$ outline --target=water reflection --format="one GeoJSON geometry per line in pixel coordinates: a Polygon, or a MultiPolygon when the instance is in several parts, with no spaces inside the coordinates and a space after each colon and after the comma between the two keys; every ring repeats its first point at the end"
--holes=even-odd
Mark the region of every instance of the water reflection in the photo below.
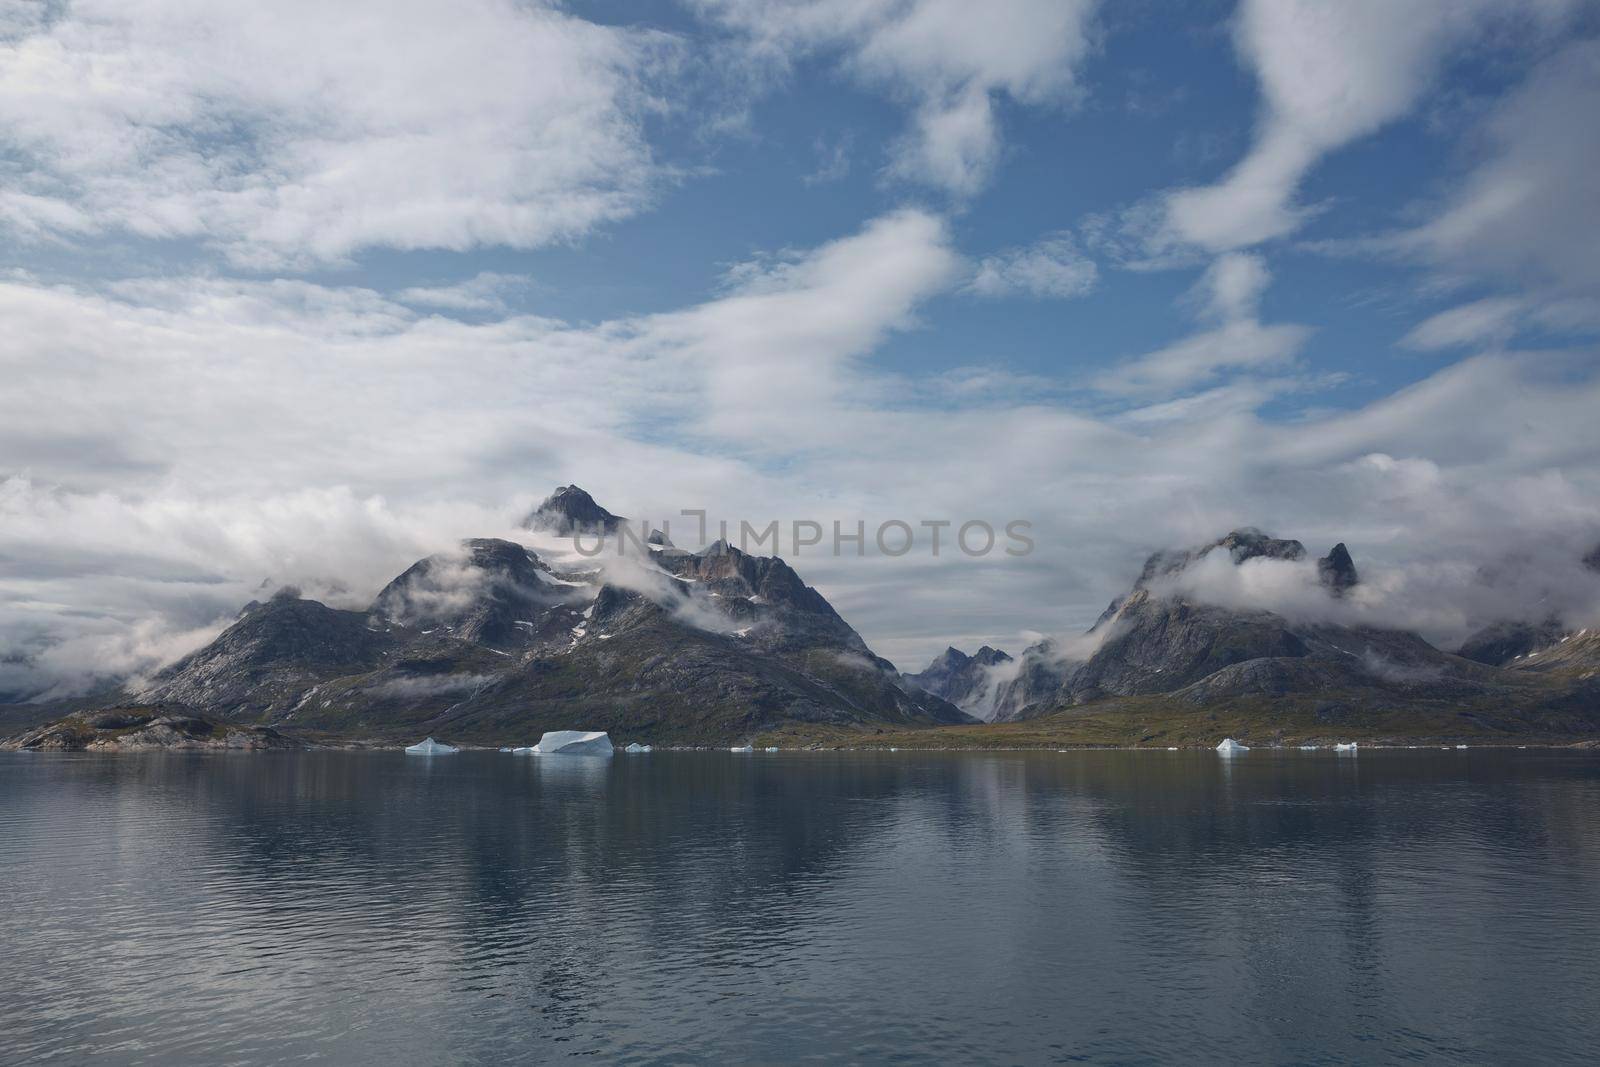
{"type": "Polygon", "coordinates": [[[112,1062],[272,1061],[316,1054],[363,1062],[538,1061],[573,1052],[619,1061],[796,1059],[807,1055],[976,1061],[1221,1058],[1256,1061],[1401,1057],[1561,1059],[1595,1044],[1600,890],[1600,759],[1541,753],[1273,753],[1259,750],[1225,761],[1210,753],[796,754],[659,753],[610,760],[475,753],[428,761],[390,753],[0,757],[0,939],[17,980],[0,985],[0,1060],[98,1055],[112,1062]]]}

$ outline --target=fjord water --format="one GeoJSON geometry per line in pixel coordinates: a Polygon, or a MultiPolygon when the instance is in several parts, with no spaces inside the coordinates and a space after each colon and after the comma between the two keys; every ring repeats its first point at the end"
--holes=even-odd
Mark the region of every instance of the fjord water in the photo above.
{"type": "Polygon", "coordinates": [[[1265,752],[1227,759],[1199,752],[777,754],[665,753],[606,760],[479,753],[423,759],[390,752],[0,756],[0,1062],[274,1063],[297,1059],[383,1064],[541,1062],[585,1055],[603,1062],[1056,1062],[1578,1061],[1593,1056],[1600,1033],[1600,755],[1537,751],[1265,752]]]}

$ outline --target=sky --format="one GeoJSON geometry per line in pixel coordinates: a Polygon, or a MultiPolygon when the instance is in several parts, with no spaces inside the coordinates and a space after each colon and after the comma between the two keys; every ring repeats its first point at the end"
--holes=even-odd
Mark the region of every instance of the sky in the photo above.
{"type": "MultiPolygon", "coordinates": [[[[467,536],[517,536],[516,520],[557,485],[579,483],[611,510],[637,519],[868,523],[867,554],[785,553],[879,652],[912,671],[949,644],[1008,648],[1083,630],[1156,548],[1202,542],[1243,524],[1303,540],[1314,556],[1346,541],[1363,576],[1362,621],[1412,627],[1445,646],[1497,615],[1598,617],[1600,590],[1575,561],[1600,538],[1600,5],[1553,0],[1250,0],[1182,5],[1081,0],[697,0],[649,5],[488,0],[249,4],[220,0],[0,0],[0,699],[61,695],[159,666],[210,638],[259,591],[288,583],[337,606],[360,606],[412,560],[467,536]],[[878,553],[869,532],[886,520],[1031,522],[1030,554],[878,553]]],[[[1300,594],[1252,587],[1217,595],[1288,610],[1300,594]]]]}

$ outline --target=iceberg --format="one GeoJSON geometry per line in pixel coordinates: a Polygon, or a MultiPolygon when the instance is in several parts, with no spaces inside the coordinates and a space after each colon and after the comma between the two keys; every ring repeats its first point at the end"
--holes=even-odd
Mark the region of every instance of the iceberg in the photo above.
{"type": "Polygon", "coordinates": [[[1336,752],[1349,752],[1353,753],[1358,751],[1358,742],[1351,742],[1349,743],[1337,743],[1333,746],[1336,752]]]}
{"type": "Polygon", "coordinates": [[[536,748],[532,746],[515,747],[510,750],[513,754],[524,755],[528,755],[535,754],[536,748]]]}
{"type": "Polygon", "coordinates": [[[742,746],[731,746],[729,750],[730,752],[743,753],[753,752],[753,746],[747,744],[742,746]]]}
{"type": "Polygon", "coordinates": [[[456,753],[460,750],[453,746],[437,742],[430,736],[420,743],[406,747],[405,753],[415,755],[443,755],[456,753]]]}
{"type": "Polygon", "coordinates": [[[1248,747],[1241,744],[1231,738],[1225,738],[1216,748],[1217,752],[1222,755],[1232,755],[1236,753],[1249,751],[1248,747]]]}
{"type": "Polygon", "coordinates": [[[635,742],[628,744],[623,751],[630,754],[642,754],[651,752],[653,747],[635,742]]]}
{"type": "Polygon", "coordinates": [[[613,747],[606,732],[568,731],[551,731],[543,734],[539,743],[530,750],[532,754],[545,755],[612,756],[613,747]]]}
{"type": "Polygon", "coordinates": [[[1459,750],[1463,750],[1469,747],[1465,744],[1458,744],[1454,747],[1459,750]]]}

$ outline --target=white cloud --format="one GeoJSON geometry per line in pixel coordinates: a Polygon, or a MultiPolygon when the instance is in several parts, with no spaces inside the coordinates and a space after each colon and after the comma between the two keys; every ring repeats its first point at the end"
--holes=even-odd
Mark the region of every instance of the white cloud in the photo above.
{"type": "Polygon", "coordinates": [[[523,276],[492,272],[481,272],[474,277],[452,285],[408,287],[395,294],[395,300],[410,306],[436,308],[447,311],[482,312],[507,310],[506,296],[529,286],[530,280],[523,276]]]}
{"type": "Polygon", "coordinates": [[[1278,369],[1290,363],[1311,335],[1308,327],[1292,324],[1267,325],[1257,321],[1259,299],[1270,281],[1270,274],[1259,256],[1232,252],[1215,260],[1185,299],[1187,303],[1197,306],[1202,317],[1218,324],[1158,350],[1120,364],[1096,378],[1096,387],[1108,393],[1159,398],[1211,382],[1226,371],[1278,369]]]}
{"type": "Polygon", "coordinates": [[[19,234],[79,236],[106,233],[199,240],[222,249],[237,263],[254,266],[303,265],[344,259],[368,247],[464,249],[492,244],[526,248],[570,238],[639,210],[660,178],[638,123],[651,101],[643,79],[666,39],[588,23],[538,3],[474,0],[447,6],[357,0],[331,5],[297,0],[265,6],[214,0],[79,0],[27,25],[13,26],[0,44],[0,142],[8,159],[0,220],[19,234]]]}
{"type": "Polygon", "coordinates": [[[1071,298],[1085,295],[1093,290],[1098,278],[1098,269],[1093,260],[1083,255],[1069,235],[1057,232],[1024,247],[1015,248],[981,259],[968,287],[976,295],[987,297],[1025,296],[1039,298],[1071,298]]]}
{"type": "Polygon", "coordinates": [[[1485,121],[1479,137],[1488,150],[1426,223],[1389,241],[1388,247],[1419,258],[1448,275],[1487,278],[1553,299],[1600,297],[1600,258],[1594,255],[1593,220],[1600,215],[1600,188],[1594,178],[1600,171],[1600,125],[1593,120],[1600,107],[1600,42],[1589,41],[1568,46],[1540,66],[1523,86],[1497,105],[1485,121]]]}
{"type": "Polygon", "coordinates": [[[1488,298],[1457,306],[1435,314],[1413,328],[1400,342],[1404,347],[1427,351],[1456,347],[1502,344],[1509,340],[1515,331],[1516,321],[1526,305],[1520,300],[1503,298],[1488,298]]]}
{"type": "Polygon", "coordinates": [[[1495,24],[1556,23],[1569,4],[1523,5],[1500,0],[1343,0],[1337,4],[1307,0],[1242,0],[1235,23],[1235,43],[1242,59],[1257,75],[1264,101],[1252,149],[1218,184],[1176,191],[1167,197],[1167,223],[1172,236],[1215,252],[1245,247],[1291,233],[1313,209],[1294,203],[1302,179],[1323,156],[1408,114],[1431,86],[1446,55],[1495,24]]]}
{"type": "Polygon", "coordinates": [[[1002,149],[995,103],[1001,94],[1026,105],[1064,106],[1078,94],[1076,73],[1091,49],[1092,0],[1002,0],[981,4],[947,0],[702,0],[697,5],[707,16],[745,36],[756,62],[787,66],[795,56],[815,51],[843,52],[845,67],[858,82],[887,92],[912,107],[912,127],[892,150],[890,174],[965,196],[985,186],[1002,149]]]}

